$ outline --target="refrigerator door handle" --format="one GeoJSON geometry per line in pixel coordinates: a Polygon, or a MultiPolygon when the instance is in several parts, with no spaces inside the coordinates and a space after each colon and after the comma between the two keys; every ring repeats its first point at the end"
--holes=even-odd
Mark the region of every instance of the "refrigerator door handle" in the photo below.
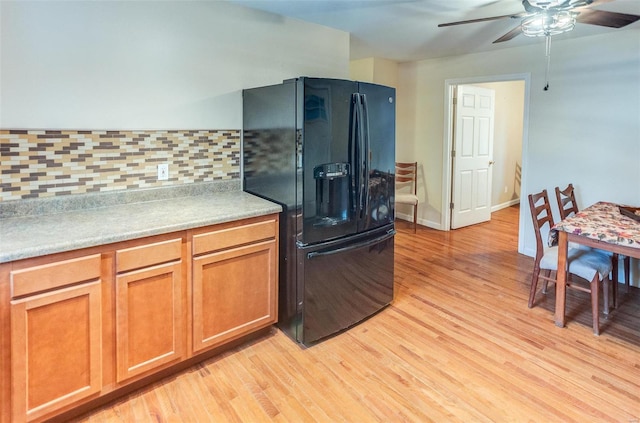
{"type": "Polygon", "coordinates": [[[368,199],[365,192],[368,190],[368,175],[367,162],[364,136],[363,131],[365,126],[364,123],[364,108],[361,94],[357,94],[358,98],[357,104],[358,144],[358,155],[357,153],[358,166],[358,216],[360,220],[366,216],[368,199]]]}
{"type": "Polygon", "coordinates": [[[317,252],[311,252],[307,254],[307,259],[311,259],[315,257],[321,257],[350,251],[365,247],[376,244],[391,238],[396,234],[396,230],[390,230],[385,234],[377,238],[345,247],[327,251],[317,252]]]}
{"type": "Polygon", "coordinates": [[[352,211],[356,217],[356,215],[359,204],[358,190],[359,188],[359,161],[357,131],[359,118],[357,105],[358,101],[358,94],[353,92],[351,100],[350,120],[349,149],[349,161],[351,168],[351,181],[350,194],[352,211]]]}
{"type": "Polygon", "coordinates": [[[370,169],[371,165],[370,161],[371,157],[371,153],[369,133],[369,124],[367,98],[365,94],[360,94],[362,106],[361,119],[361,131],[363,139],[364,163],[364,212],[366,216],[369,212],[369,185],[370,169]]]}

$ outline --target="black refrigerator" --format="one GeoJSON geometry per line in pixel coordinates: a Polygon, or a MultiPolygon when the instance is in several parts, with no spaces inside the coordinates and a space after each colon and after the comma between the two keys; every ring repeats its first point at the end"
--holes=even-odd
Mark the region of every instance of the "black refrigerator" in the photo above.
{"type": "Polygon", "coordinates": [[[347,329],[384,308],[393,300],[394,250],[395,92],[394,88],[373,84],[345,80],[302,77],[271,86],[243,90],[243,185],[245,191],[279,203],[283,209],[280,219],[278,326],[295,341],[307,346],[347,329]]]}

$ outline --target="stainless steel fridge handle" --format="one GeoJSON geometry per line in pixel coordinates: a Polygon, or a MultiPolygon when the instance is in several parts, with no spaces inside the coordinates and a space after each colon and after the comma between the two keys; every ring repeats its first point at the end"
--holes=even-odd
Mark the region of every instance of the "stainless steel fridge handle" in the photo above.
{"type": "Polygon", "coordinates": [[[386,234],[372,240],[367,241],[342,248],[321,252],[311,252],[307,254],[307,258],[309,259],[341,253],[342,253],[366,247],[374,244],[379,243],[393,237],[396,233],[395,229],[390,231],[386,233],[386,234]]]}

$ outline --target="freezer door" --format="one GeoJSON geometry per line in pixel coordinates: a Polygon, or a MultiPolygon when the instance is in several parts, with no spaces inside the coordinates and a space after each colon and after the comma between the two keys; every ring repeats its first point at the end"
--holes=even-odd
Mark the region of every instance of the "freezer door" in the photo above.
{"type": "Polygon", "coordinates": [[[298,341],[306,345],[310,345],[326,337],[339,332],[352,326],[382,309],[393,300],[394,254],[394,230],[390,229],[365,236],[358,236],[356,240],[337,244],[318,249],[299,249],[299,259],[303,269],[304,279],[303,284],[302,319],[298,334],[298,341]]]}
{"type": "Polygon", "coordinates": [[[361,207],[362,209],[358,215],[358,232],[368,231],[392,223],[394,218],[394,198],[395,187],[394,183],[395,161],[395,89],[389,87],[361,82],[358,87],[359,91],[359,111],[362,116],[361,123],[359,127],[359,142],[363,151],[362,158],[362,165],[357,167],[365,172],[362,176],[364,180],[366,192],[361,207]]]}

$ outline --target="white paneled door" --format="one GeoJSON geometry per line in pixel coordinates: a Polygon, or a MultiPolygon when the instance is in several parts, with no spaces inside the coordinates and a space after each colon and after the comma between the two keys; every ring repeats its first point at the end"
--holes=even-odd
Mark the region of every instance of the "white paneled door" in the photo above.
{"type": "Polygon", "coordinates": [[[492,179],[495,90],[467,85],[459,85],[457,89],[454,132],[453,175],[452,195],[453,203],[451,210],[451,228],[454,229],[490,220],[491,216],[491,193],[492,179]]]}

